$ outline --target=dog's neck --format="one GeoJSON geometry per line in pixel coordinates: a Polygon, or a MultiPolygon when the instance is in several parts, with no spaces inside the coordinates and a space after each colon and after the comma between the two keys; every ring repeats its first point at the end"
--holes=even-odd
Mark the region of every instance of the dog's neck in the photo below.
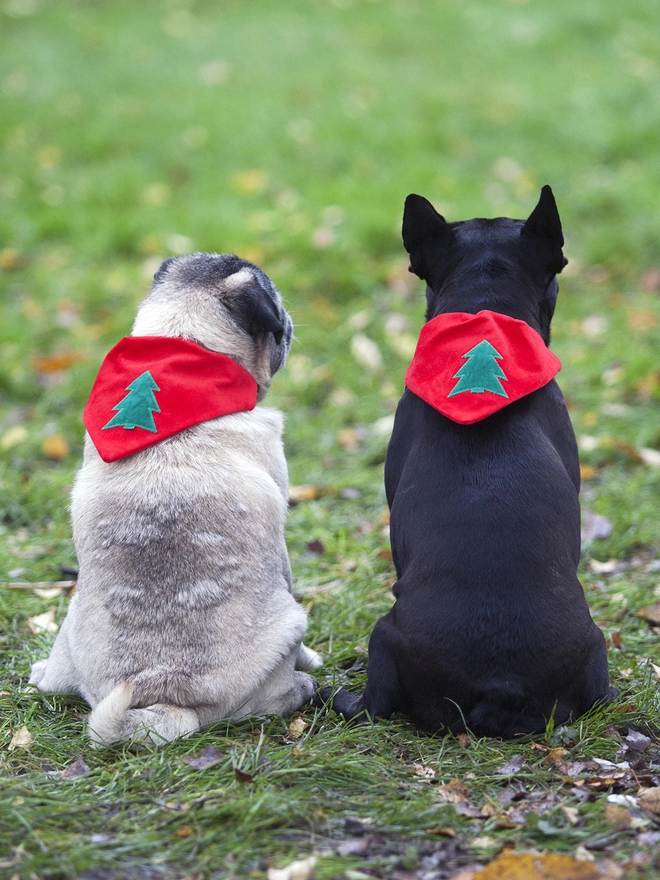
{"type": "Polygon", "coordinates": [[[560,360],[548,349],[539,333],[522,320],[488,310],[476,313],[456,312],[438,315],[423,327],[414,357],[406,375],[406,386],[415,394],[439,412],[458,423],[468,425],[483,419],[547,384],[561,368],[560,360]]]}
{"type": "Polygon", "coordinates": [[[131,336],[122,338],[107,355],[96,379],[82,418],[94,445],[104,461],[111,462],[146,449],[195,425],[225,415],[253,410],[257,401],[257,383],[247,370],[232,359],[180,338],[157,336],[131,336]]]}

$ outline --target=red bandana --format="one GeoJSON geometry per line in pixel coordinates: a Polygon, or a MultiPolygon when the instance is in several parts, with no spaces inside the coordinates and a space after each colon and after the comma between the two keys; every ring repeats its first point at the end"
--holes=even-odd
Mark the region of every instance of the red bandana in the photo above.
{"type": "Polygon", "coordinates": [[[193,342],[179,338],[152,336],[129,336],[120,340],[107,355],[97,376],[83,414],[84,424],[102,459],[111,462],[140,451],[196,424],[224,415],[254,409],[257,398],[257,383],[245,369],[225,355],[208,350],[193,342]]]}
{"type": "Polygon", "coordinates": [[[484,310],[477,314],[459,313],[442,314],[429,321],[422,329],[415,353],[405,379],[408,388],[445,416],[461,424],[471,424],[483,419],[509,404],[547,384],[561,368],[561,362],[546,346],[541,336],[525,322],[500,313],[484,310]]]}

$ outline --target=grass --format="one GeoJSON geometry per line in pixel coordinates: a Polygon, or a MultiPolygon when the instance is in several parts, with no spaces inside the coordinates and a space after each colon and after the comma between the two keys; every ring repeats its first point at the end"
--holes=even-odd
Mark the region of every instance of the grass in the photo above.
{"type": "Polygon", "coordinates": [[[488,862],[502,847],[614,859],[634,878],[657,877],[654,814],[608,801],[607,797],[658,785],[658,680],[647,658],[660,665],[658,633],[636,612],[659,601],[660,468],[648,463],[660,447],[660,215],[657,210],[660,60],[655,40],[660,14],[648,1],[486,0],[327,0],[115,2],[4,0],[0,7],[0,283],[2,290],[0,409],[0,581],[61,581],[60,566],[75,566],[68,519],[68,493],[82,450],[81,411],[102,356],[128,328],[161,258],[191,250],[234,251],[261,264],[281,289],[296,324],[296,346],[270,397],[287,415],[286,445],[292,484],[310,486],[312,499],[292,506],[287,535],[297,590],[310,614],[309,642],[327,657],[319,679],[361,688],[368,633],[391,602],[382,467],[390,422],[424,310],[422,285],[407,274],[398,228],[406,194],[423,193],[451,220],[475,216],[528,216],[544,183],[553,185],[564,223],[570,264],[563,276],[553,342],[583,457],[583,508],[611,522],[609,537],[585,536],[581,576],[595,616],[610,641],[610,670],[621,697],[613,707],[526,743],[425,737],[402,719],[354,730],[309,708],[293,719],[255,719],[236,727],[222,724],[157,751],[90,750],[84,732],[85,705],[72,698],[40,696],[25,686],[31,662],[49,651],[53,632],[31,633],[29,620],[52,609],[57,623],[65,616],[67,595],[0,588],[0,876],[15,877],[159,878],[255,876],[316,853],[315,877],[411,876],[443,879],[488,862]],[[180,760],[212,746],[222,755],[202,770],[180,760]],[[625,742],[630,729],[653,740],[638,756],[625,742]],[[33,742],[11,749],[12,736],[26,727],[33,742]],[[634,771],[594,763],[596,759],[634,765],[634,771]]]}

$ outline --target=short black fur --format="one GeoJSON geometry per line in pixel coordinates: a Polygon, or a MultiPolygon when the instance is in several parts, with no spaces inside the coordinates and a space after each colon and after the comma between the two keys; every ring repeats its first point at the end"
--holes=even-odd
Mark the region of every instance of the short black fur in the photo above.
{"type": "MultiPolygon", "coordinates": [[[[580,556],[579,467],[577,445],[562,394],[554,381],[475,424],[460,426],[406,389],[399,404],[385,465],[386,494],[391,510],[391,545],[397,576],[394,607],[377,622],[369,643],[368,682],[363,697],[325,688],[318,697],[344,716],[359,721],[400,712],[410,716],[419,727],[430,732],[470,730],[478,736],[512,737],[543,731],[551,718],[560,725],[617,694],[609,685],[604,636],[592,620],[576,571],[580,556]]],[[[493,310],[528,322],[548,344],[558,288],[555,275],[565,266],[561,225],[552,191],[547,185],[528,221],[504,218],[447,223],[421,195],[407,197],[402,235],[414,272],[427,282],[427,319],[443,313],[493,310]]]]}

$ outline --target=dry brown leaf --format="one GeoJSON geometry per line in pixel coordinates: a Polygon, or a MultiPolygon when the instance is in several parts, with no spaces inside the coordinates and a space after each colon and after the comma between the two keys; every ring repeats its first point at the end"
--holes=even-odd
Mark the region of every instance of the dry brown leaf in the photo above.
{"type": "Polygon", "coordinates": [[[616,831],[624,830],[631,826],[633,819],[627,809],[612,803],[605,802],[605,818],[609,825],[613,826],[616,831]]]}
{"type": "Polygon", "coordinates": [[[65,437],[60,433],[56,433],[45,438],[41,447],[42,454],[48,459],[56,461],[60,461],[66,458],[70,453],[69,445],[65,437]]]}
{"type": "Polygon", "coordinates": [[[544,764],[551,765],[559,769],[562,769],[565,773],[566,767],[566,763],[565,758],[570,754],[568,750],[564,748],[559,747],[557,748],[550,748],[547,753],[543,761],[544,764]]]}
{"type": "Polygon", "coordinates": [[[247,773],[243,771],[238,767],[234,767],[234,775],[236,780],[240,783],[246,784],[254,782],[254,775],[247,773]]]}
{"type": "Polygon", "coordinates": [[[426,829],[426,833],[431,835],[438,836],[453,838],[457,835],[454,830],[450,828],[441,826],[437,827],[426,829]]]}
{"type": "Polygon", "coordinates": [[[605,872],[595,863],[575,859],[569,856],[560,854],[546,854],[518,853],[506,851],[474,875],[474,880],[604,880],[615,876],[609,872],[605,872]]]}
{"type": "Polygon", "coordinates": [[[329,493],[327,489],[314,485],[303,485],[295,486],[291,485],[289,488],[289,502],[293,505],[302,502],[316,500],[329,493]]]}
{"type": "Polygon", "coordinates": [[[654,788],[640,788],[637,793],[638,803],[641,808],[660,816],[660,787],[654,788]]]}
{"type": "Polygon", "coordinates": [[[448,803],[459,804],[465,804],[469,803],[468,798],[468,789],[460,779],[454,779],[444,785],[440,786],[436,791],[439,799],[448,803]]]}
{"type": "Polygon", "coordinates": [[[60,773],[61,777],[65,779],[74,779],[86,775],[91,770],[80,755],[60,773]]]}
{"type": "Polygon", "coordinates": [[[33,362],[35,371],[39,373],[51,373],[60,371],[68,368],[84,359],[84,354],[74,351],[67,351],[44,356],[35,357],[33,362]]]}
{"type": "Polygon", "coordinates": [[[634,615],[640,617],[655,625],[660,625],[660,602],[640,609],[637,613],[636,611],[634,615]]]}
{"type": "Polygon", "coordinates": [[[29,750],[34,742],[34,738],[25,724],[13,734],[7,750],[11,751],[18,749],[29,750]]]}
{"type": "Polygon", "coordinates": [[[581,480],[585,481],[593,479],[598,475],[598,469],[592,466],[580,463],[580,472],[581,480]]]}
{"type": "Polygon", "coordinates": [[[305,721],[302,717],[297,717],[289,723],[289,738],[293,740],[297,740],[301,738],[306,730],[310,727],[309,723],[305,721]]]}
{"type": "Polygon", "coordinates": [[[188,837],[194,834],[194,831],[192,827],[188,825],[183,825],[175,831],[175,836],[182,838],[188,837]]]}
{"type": "Polygon", "coordinates": [[[59,628],[58,624],[54,621],[55,613],[55,609],[54,607],[41,614],[28,619],[27,623],[30,630],[34,635],[42,632],[57,632],[59,628]]]}

